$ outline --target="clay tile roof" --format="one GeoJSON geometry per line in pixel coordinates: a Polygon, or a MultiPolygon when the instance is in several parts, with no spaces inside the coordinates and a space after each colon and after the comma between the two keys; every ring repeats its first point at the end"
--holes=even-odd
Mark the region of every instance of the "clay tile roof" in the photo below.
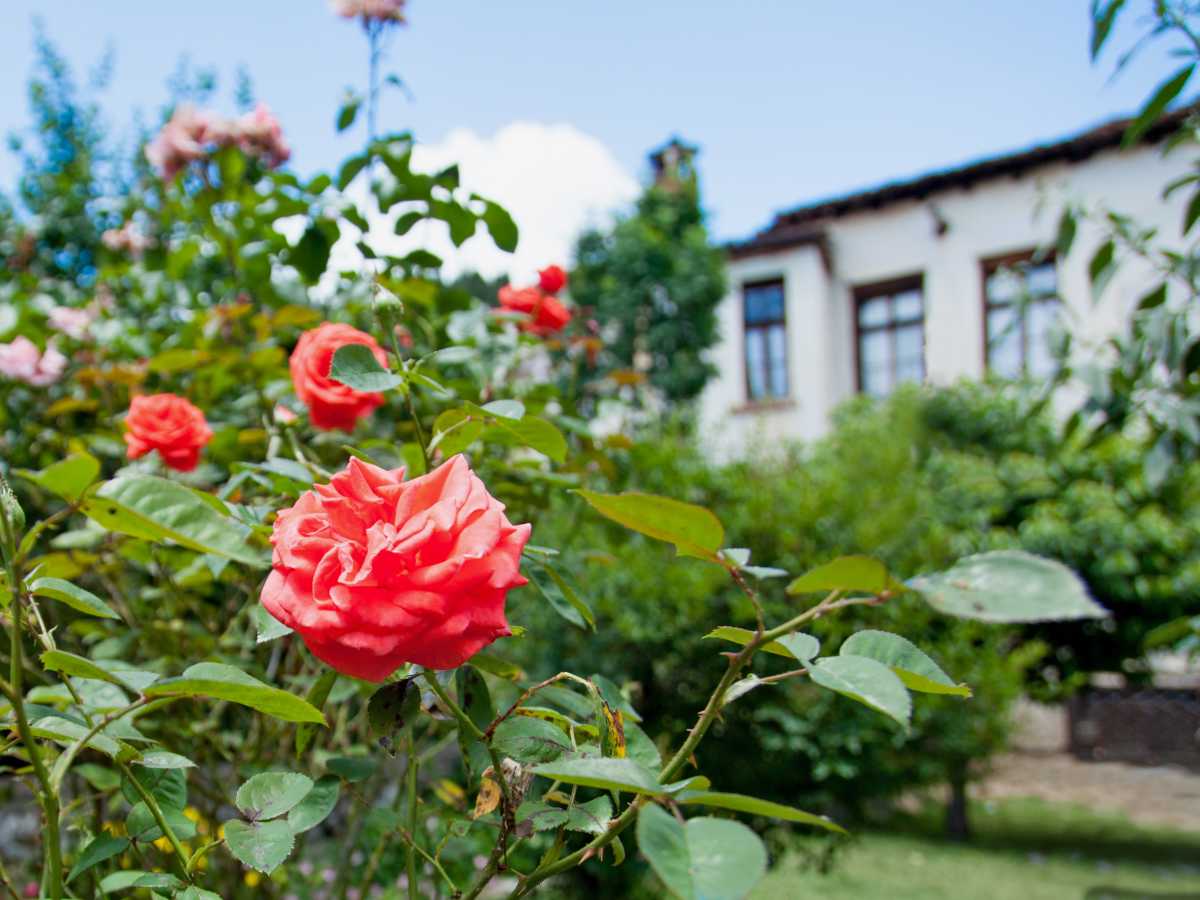
{"type": "MultiPolygon", "coordinates": [[[[749,239],[728,244],[727,249],[732,257],[738,258],[773,252],[801,245],[822,242],[822,223],[830,219],[899,202],[917,200],[945,190],[968,187],[978,182],[1003,176],[1017,176],[1031,169],[1058,162],[1079,162],[1099,152],[1118,147],[1131,119],[1125,118],[1105,123],[1065,139],[1035,146],[1016,152],[985,158],[961,165],[796,207],[777,214],[772,224],[749,239]]],[[[1142,143],[1155,143],[1170,135],[1191,114],[1200,111],[1200,102],[1195,102],[1162,116],[1144,135],[1142,143]]]]}

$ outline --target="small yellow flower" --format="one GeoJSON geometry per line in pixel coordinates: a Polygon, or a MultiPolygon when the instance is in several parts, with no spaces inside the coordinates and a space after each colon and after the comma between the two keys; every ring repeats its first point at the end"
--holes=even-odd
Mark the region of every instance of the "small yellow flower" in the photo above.
{"type": "Polygon", "coordinates": [[[164,852],[170,852],[172,849],[170,841],[164,836],[153,841],[153,846],[164,852]]]}
{"type": "Polygon", "coordinates": [[[244,875],[244,883],[251,888],[256,887],[261,881],[261,875],[255,871],[247,871],[244,875]]]}

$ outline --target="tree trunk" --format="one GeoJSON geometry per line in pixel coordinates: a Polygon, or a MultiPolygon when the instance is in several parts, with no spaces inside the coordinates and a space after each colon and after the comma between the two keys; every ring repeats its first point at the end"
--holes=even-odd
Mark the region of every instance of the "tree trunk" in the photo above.
{"type": "Polygon", "coordinates": [[[970,839],[970,830],[967,797],[967,765],[965,761],[956,761],[951,764],[950,777],[950,793],[946,816],[946,834],[952,841],[965,842],[970,839]]]}

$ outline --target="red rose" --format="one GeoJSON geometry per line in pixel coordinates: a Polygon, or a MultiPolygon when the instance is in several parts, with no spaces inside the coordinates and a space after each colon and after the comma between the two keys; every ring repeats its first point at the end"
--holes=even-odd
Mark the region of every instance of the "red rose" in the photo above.
{"type": "Polygon", "coordinates": [[[358,391],[329,378],[333,355],[340,347],[352,344],[361,344],[369,347],[380,364],[386,367],[387,361],[385,353],[372,336],[346,324],[325,323],[302,334],[289,360],[293,386],[298,397],[308,407],[312,424],[319,429],[352,431],[358,419],[369,414],[385,401],[381,393],[358,391]]]}
{"type": "Polygon", "coordinates": [[[542,290],[549,294],[557,294],[567,285],[567,276],[565,271],[560,267],[556,265],[552,265],[539,271],[539,283],[542,290]]]}
{"type": "Polygon", "coordinates": [[[516,289],[509,284],[499,289],[498,298],[502,309],[527,314],[528,320],[520,324],[522,330],[544,337],[551,335],[560,331],[571,321],[572,312],[558,300],[536,287],[516,289]]]}
{"type": "Polygon", "coordinates": [[[166,466],[181,471],[190,471],[197,466],[201,449],[210,441],[213,435],[201,410],[184,398],[170,393],[134,396],[125,420],[126,432],[124,436],[129,460],[136,459],[156,449],[166,466]]]}
{"type": "Polygon", "coordinates": [[[312,653],[338,671],[359,679],[380,682],[407,661],[438,670],[457,667],[497,638],[511,634],[503,611],[507,590],[528,583],[519,573],[520,556],[532,526],[511,524],[463,456],[457,455],[426,475],[405,482],[403,469],[388,471],[352,458],[346,469],[301,496],[293,506],[280,512],[273,527],[273,570],[262,588],[261,601],[270,614],[299,633],[312,653]]]}

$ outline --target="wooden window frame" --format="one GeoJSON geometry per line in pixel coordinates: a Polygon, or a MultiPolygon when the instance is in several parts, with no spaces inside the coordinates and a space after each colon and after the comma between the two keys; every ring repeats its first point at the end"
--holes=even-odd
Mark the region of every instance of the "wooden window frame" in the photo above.
{"type": "Polygon", "coordinates": [[[893,320],[884,325],[863,327],[861,323],[861,307],[867,302],[883,297],[889,297],[915,288],[921,296],[921,314],[919,319],[922,339],[921,366],[921,383],[927,376],[925,339],[926,335],[926,310],[925,306],[924,273],[918,273],[857,286],[852,289],[853,301],[854,345],[856,392],[860,394],[864,392],[862,340],[864,334],[880,331],[892,332],[894,362],[894,334],[900,326],[909,325],[919,320],[911,319],[898,322],[893,320]]]}
{"type": "MultiPolygon", "coordinates": [[[[741,295],[740,318],[742,329],[741,349],[744,393],[747,407],[768,406],[788,403],[791,397],[790,362],[788,348],[787,305],[786,280],[781,276],[749,280],[741,284],[741,295]],[[777,325],[782,326],[784,335],[783,362],[785,394],[779,395],[768,393],[760,397],[752,396],[750,381],[749,360],[747,349],[748,337],[752,331],[765,331],[777,325]],[[763,322],[759,322],[752,325],[747,322],[746,295],[750,289],[778,286],[782,295],[781,318],[763,322]]],[[[769,355],[765,359],[767,380],[769,385],[771,367],[769,355]]],[[[764,346],[769,354],[769,341],[764,341],[764,346]]]]}
{"type": "MultiPolygon", "coordinates": [[[[1004,304],[993,303],[989,298],[988,289],[989,278],[1001,270],[1027,263],[1049,264],[1055,268],[1055,292],[1052,297],[1042,298],[1033,302],[1046,302],[1052,300],[1062,306],[1061,295],[1058,290],[1059,278],[1056,253],[1047,253],[1035,247],[980,259],[981,282],[980,289],[982,312],[982,335],[983,371],[986,376],[992,372],[990,352],[989,313],[995,308],[1015,305],[1014,303],[1004,304]],[[1037,258],[1040,251],[1044,254],[1041,259],[1037,258]]],[[[1029,353],[1028,319],[1027,314],[1022,316],[1020,322],[1021,348],[1021,377],[1028,377],[1029,353]]]]}

